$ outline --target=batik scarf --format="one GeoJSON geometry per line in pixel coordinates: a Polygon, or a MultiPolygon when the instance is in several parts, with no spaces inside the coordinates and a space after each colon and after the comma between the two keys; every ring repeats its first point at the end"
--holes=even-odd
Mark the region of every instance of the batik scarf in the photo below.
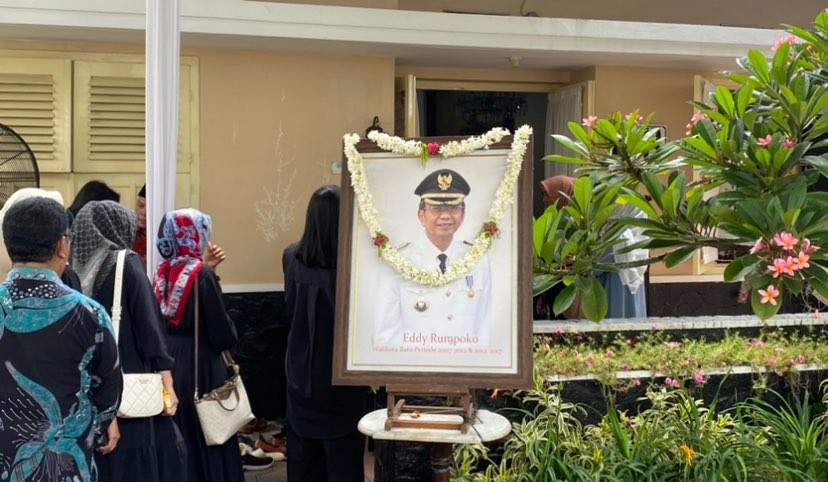
{"type": "Polygon", "coordinates": [[[211,217],[197,210],[189,208],[168,212],[164,217],[158,236],[157,247],[164,260],[157,269],[153,281],[153,287],[163,313],[170,323],[176,326],[180,324],[189,295],[202,267],[202,258],[211,235],[211,217]]]}
{"type": "Polygon", "coordinates": [[[103,283],[116,264],[117,252],[132,247],[136,233],[136,219],[133,212],[115,201],[91,201],[79,211],[71,229],[73,238],[70,260],[70,264],[80,277],[83,293],[93,298],[98,298],[103,283]]]}

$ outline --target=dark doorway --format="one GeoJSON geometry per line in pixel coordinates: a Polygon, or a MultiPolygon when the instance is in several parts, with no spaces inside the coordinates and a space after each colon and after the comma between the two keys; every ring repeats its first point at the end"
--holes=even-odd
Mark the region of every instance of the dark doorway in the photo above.
{"type": "MultiPolygon", "coordinates": [[[[418,90],[418,114],[420,121],[420,132],[422,136],[463,136],[480,135],[495,127],[503,127],[513,132],[516,127],[527,124],[534,128],[532,166],[535,181],[539,181],[544,172],[542,159],[545,154],[545,140],[548,93],[542,93],[446,90],[418,90]]],[[[533,189],[533,202],[535,215],[542,212],[542,205],[538,189],[533,189]]]]}

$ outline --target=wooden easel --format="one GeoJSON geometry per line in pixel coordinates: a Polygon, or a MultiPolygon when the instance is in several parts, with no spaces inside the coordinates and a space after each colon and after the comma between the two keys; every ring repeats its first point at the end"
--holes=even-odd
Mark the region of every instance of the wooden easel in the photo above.
{"type": "Polygon", "coordinates": [[[465,434],[473,426],[476,409],[469,386],[435,385],[415,385],[400,384],[386,386],[388,418],[385,423],[385,431],[395,428],[422,428],[431,429],[458,430],[465,434]],[[423,406],[406,404],[406,396],[444,397],[453,403],[440,406],[423,406]],[[458,421],[426,420],[419,418],[424,414],[458,415],[462,418],[458,421]],[[407,417],[401,418],[404,413],[407,417]]]}
{"type": "MultiPolygon", "coordinates": [[[[436,385],[400,385],[386,385],[387,397],[387,418],[384,425],[386,431],[396,428],[416,428],[436,430],[458,430],[465,435],[474,423],[476,408],[472,398],[472,394],[468,386],[436,385]],[[438,406],[406,405],[406,396],[443,397],[452,404],[438,406]],[[425,414],[448,415],[459,415],[462,420],[425,420],[419,417],[425,414]],[[408,416],[403,418],[403,413],[408,416]]],[[[449,482],[449,474],[453,458],[453,445],[449,443],[437,443],[431,442],[432,482],[449,482]]]]}

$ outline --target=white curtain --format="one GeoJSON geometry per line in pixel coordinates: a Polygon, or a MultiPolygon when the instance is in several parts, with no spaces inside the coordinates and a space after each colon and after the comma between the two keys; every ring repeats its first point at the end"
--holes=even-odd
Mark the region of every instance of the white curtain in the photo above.
{"type": "MultiPolygon", "coordinates": [[[[551,134],[571,135],[567,125],[569,121],[580,122],[582,113],[582,85],[572,85],[558,90],[549,94],[546,121],[547,130],[545,138],[545,151],[546,155],[556,154],[561,155],[571,155],[574,154],[552,138],[551,134]]],[[[577,165],[549,162],[544,163],[544,179],[556,175],[566,175],[573,176],[577,165]]]]}
{"type": "Polygon", "coordinates": [[[151,277],[161,260],[156,247],[157,231],[164,214],[175,206],[176,170],[178,137],[179,75],[180,43],[179,0],[146,0],[146,173],[147,195],[147,273],[151,277]]]}

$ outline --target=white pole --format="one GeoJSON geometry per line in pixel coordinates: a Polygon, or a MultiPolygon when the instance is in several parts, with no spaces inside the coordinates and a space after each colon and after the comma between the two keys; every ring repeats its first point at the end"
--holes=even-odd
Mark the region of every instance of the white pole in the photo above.
{"type": "Polygon", "coordinates": [[[161,259],[156,246],[158,228],[165,213],[174,208],[176,188],[176,170],[178,139],[179,73],[180,51],[179,0],[146,0],[146,153],[147,217],[147,272],[151,279],[161,259]]]}

